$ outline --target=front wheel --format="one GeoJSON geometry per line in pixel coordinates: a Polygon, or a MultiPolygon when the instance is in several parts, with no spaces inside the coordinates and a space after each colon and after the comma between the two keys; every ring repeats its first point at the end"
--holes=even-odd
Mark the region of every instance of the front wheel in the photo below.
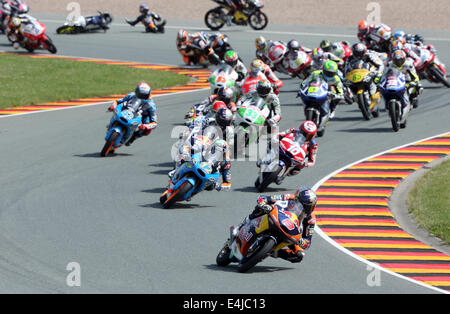
{"type": "Polygon", "coordinates": [[[437,67],[438,66],[432,66],[430,69],[431,73],[436,80],[442,83],[448,88],[450,88],[450,84],[446,78],[437,67]]]}
{"type": "Polygon", "coordinates": [[[399,117],[401,113],[399,112],[399,108],[398,104],[396,100],[390,100],[389,103],[389,114],[391,119],[392,127],[395,133],[399,131],[399,117]]]}
{"type": "Polygon", "coordinates": [[[267,25],[268,23],[268,19],[267,15],[263,12],[259,11],[256,11],[249,16],[249,25],[255,30],[260,30],[264,29],[267,25]]]}
{"type": "Polygon", "coordinates": [[[44,45],[45,47],[50,53],[55,54],[57,53],[57,49],[56,46],[55,46],[50,38],[48,38],[44,41],[44,45]]]}
{"type": "Polygon", "coordinates": [[[162,205],[164,209],[168,209],[172,207],[176,202],[183,199],[184,195],[185,195],[193,188],[192,184],[188,181],[185,181],[177,190],[172,193],[170,197],[166,198],[163,204],[162,205]]]}
{"type": "Polygon", "coordinates": [[[222,18],[223,14],[221,10],[217,8],[208,11],[205,15],[204,19],[206,26],[212,30],[218,30],[222,28],[225,24],[225,22],[222,18]]]}
{"type": "Polygon", "coordinates": [[[258,191],[260,192],[264,192],[267,187],[273,182],[275,181],[279,174],[282,170],[282,168],[280,165],[276,165],[278,166],[272,172],[268,173],[264,176],[265,173],[263,173],[263,181],[257,187],[258,191]]]}
{"type": "Polygon", "coordinates": [[[364,94],[365,93],[358,93],[357,97],[358,105],[365,120],[369,120],[371,119],[370,114],[368,108],[369,107],[366,103],[366,98],[364,94]]]}
{"type": "Polygon", "coordinates": [[[275,240],[271,238],[269,238],[260,248],[259,250],[254,253],[248,258],[244,257],[244,258],[241,262],[238,267],[238,271],[242,273],[247,271],[253,267],[258,263],[264,259],[269,253],[271,253],[274,248],[276,244],[275,240]]]}
{"type": "Polygon", "coordinates": [[[230,255],[231,251],[227,244],[221,251],[220,251],[216,258],[216,264],[219,266],[224,267],[230,264],[233,261],[230,259],[230,255]]]}
{"type": "Polygon", "coordinates": [[[114,151],[114,145],[116,141],[119,136],[119,133],[115,131],[114,130],[106,142],[100,154],[101,154],[102,157],[107,157],[110,153],[114,151]]]}

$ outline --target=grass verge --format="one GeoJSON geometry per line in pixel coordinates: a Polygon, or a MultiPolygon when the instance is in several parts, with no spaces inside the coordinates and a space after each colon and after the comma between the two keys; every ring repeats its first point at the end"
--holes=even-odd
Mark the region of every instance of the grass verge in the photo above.
{"type": "Polygon", "coordinates": [[[418,225],[429,231],[433,235],[442,239],[445,243],[450,244],[450,160],[448,160],[433,168],[417,181],[414,187],[411,191],[408,197],[409,211],[413,214],[418,225]]]}
{"type": "Polygon", "coordinates": [[[56,101],[65,101],[91,97],[104,97],[112,95],[132,92],[140,81],[144,81],[150,84],[153,89],[158,89],[187,84],[191,80],[188,76],[176,74],[172,72],[133,68],[127,66],[102,64],[91,62],[82,62],[63,59],[41,58],[32,58],[25,56],[2,54],[0,58],[0,80],[2,84],[0,91],[0,109],[17,106],[33,105],[56,101]]]}

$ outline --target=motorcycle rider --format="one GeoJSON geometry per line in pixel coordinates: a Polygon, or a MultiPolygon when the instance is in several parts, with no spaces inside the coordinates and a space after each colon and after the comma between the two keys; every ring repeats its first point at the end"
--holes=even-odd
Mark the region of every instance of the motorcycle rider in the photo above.
{"type": "Polygon", "coordinates": [[[369,90],[371,97],[371,107],[372,113],[375,113],[374,116],[377,116],[378,110],[378,105],[380,101],[380,96],[377,85],[379,82],[384,72],[385,67],[383,62],[375,51],[367,49],[365,45],[361,43],[355,43],[352,47],[352,55],[347,61],[346,65],[345,74],[347,74],[351,69],[351,64],[356,60],[361,60],[375,67],[375,70],[370,72],[370,74],[365,77],[366,82],[371,82],[369,90]]]}
{"type": "Polygon", "coordinates": [[[406,85],[409,93],[404,93],[401,102],[404,109],[404,115],[406,118],[406,113],[410,111],[410,105],[412,101],[413,107],[417,107],[417,102],[418,96],[422,93],[423,89],[421,82],[417,73],[412,59],[408,58],[403,50],[397,50],[393,53],[392,60],[388,64],[387,68],[386,73],[391,69],[396,69],[401,71],[405,75],[406,85]]]}
{"type": "Polygon", "coordinates": [[[178,171],[182,164],[183,164],[190,159],[192,154],[200,152],[202,153],[202,158],[207,162],[211,162],[214,169],[220,173],[222,177],[222,182],[220,185],[217,181],[215,185],[206,190],[216,189],[218,191],[227,190],[231,190],[231,165],[230,150],[227,141],[218,136],[217,126],[213,124],[205,124],[205,128],[190,135],[182,144],[177,147],[178,153],[175,157],[175,168],[169,172],[169,184],[178,171]]]}
{"type": "Polygon", "coordinates": [[[314,191],[307,187],[299,187],[295,194],[271,195],[273,196],[260,195],[257,200],[257,204],[252,212],[238,227],[233,229],[232,234],[234,237],[239,233],[239,229],[249,221],[266,214],[269,214],[273,209],[272,205],[278,201],[284,201],[293,200],[297,202],[300,208],[304,208],[304,216],[301,222],[303,227],[302,237],[299,242],[290,246],[286,249],[281,249],[271,256],[277,258],[281,258],[292,263],[298,263],[302,261],[305,255],[304,250],[310,248],[316,222],[316,218],[314,212],[317,202],[317,197],[314,191]]]}
{"type": "Polygon", "coordinates": [[[135,91],[126,95],[124,98],[115,101],[113,105],[108,108],[109,111],[114,111],[118,105],[128,101],[134,98],[140,99],[140,110],[142,110],[142,122],[139,126],[138,130],[135,131],[130,139],[126,144],[127,147],[132,144],[136,139],[143,136],[147,136],[151,133],[153,129],[157,127],[157,122],[156,105],[151,98],[151,89],[150,85],[144,82],[140,82],[137,86],[135,91]]]}
{"type": "Polygon", "coordinates": [[[268,57],[267,53],[268,51],[268,46],[274,41],[269,40],[268,42],[263,36],[258,36],[255,41],[256,51],[256,57],[261,60],[265,63],[271,66],[271,61],[268,57]]]}
{"type": "Polygon", "coordinates": [[[214,51],[210,44],[208,35],[204,32],[197,32],[194,34],[188,34],[184,29],[180,29],[177,34],[176,45],[177,43],[177,48],[182,56],[184,61],[187,65],[203,63],[206,66],[205,62],[206,60],[215,65],[219,64],[221,59],[214,51]]]}
{"type": "Polygon", "coordinates": [[[344,86],[342,81],[338,74],[338,65],[333,61],[329,60],[325,62],[322,70],[317,70],[311,73],[311,75],[302,82],[301,85],[302,88],[306,87],[311,81],[315,81],[319,78],[323,78],[327,82],[328,86],[329,94],[331,97],[330,101],[324,103],[320,110],[321,120],[320,125],[324,124],[323,123],[322,119],[330,113],[330,118],[334,118],[335,111],[340,101],[344,99],[344,86]]]}
{"type": "Polygon", "coordinates": [[[241,60],[240,61],[238,55],[234,50],[230,50],[225,53],[224,59],[224,63],[230,65],[238,75],[237,83],[238,82],[242,82],[242,81],[246,76],[248,72],[248,71],[244,64],[241,60]]]}
{"type": "Polygon", "coordinates": [[[261,60],[260,60],[262,63],[263,69],[262,71],[266,77],[272,85],[272,88],[275,94],[278,95],[283,84],[282,80],[278,78],[274,72],[270,67],[270,66],[266,64],[261,60]]]}
{"type": "Polygon", "coordinates": [[[369,48],[381,52],[387,52],[388,47],[391,36],[392,31],[390,27],[384,24],[374,25],[369,25],[366,20],[361,20],[358,25],[358,33],[357,35],[361,43],[363,43],[369,48]]]}
{"type": "Polygon", "coordinates": [[[33,21],[27,17],[25,17],[25,16],[21,18],[17,17],[12,18],[8,25],[9,29],[7,36],[12,43],[14,48],[14,49],[18,49],[21,45],[24,46],[28,43],[29,39],[24,35],[23,31],[26,25],[29,24],[33,23],[33,21]]]}
{"type": "Polygon", "coordinates": [[[152,21],[157,21],[158,23],[159,24],[155,23],[157,27],[155,25],[154,29],[150,29],[146,24],[146,32],[154,32],[158,31],[159,27],[166,25],[166,21],[162,19],[159,15],[155,13],[150,11],[149,7],[145,4],[141,4],[139,7],[139,11],[141,15],[140,15],[133,21],[126,19],[125,20],[129,25],[134,26],[148,18],[152,19],[152,21]]]}

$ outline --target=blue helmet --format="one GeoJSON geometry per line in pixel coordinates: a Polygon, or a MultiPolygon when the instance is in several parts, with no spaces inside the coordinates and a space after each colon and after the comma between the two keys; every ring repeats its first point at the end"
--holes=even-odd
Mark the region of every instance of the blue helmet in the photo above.
{"type": "Polygon", "coordinates": [[[315,193],[312,189],[305,187],[299,187],[296,192],[295,197],[296,201],[301,203],[302,204],[306,214],[309,216],[314,210],[316,206],[317,202],[317,197],[315,193]]]}
{"type": "Polygon", "coordinates": [[[139,7],[139,12],[141,13],[145,13],[149,11],[149,9],[147,5],[145,4],[141,4],[139,7]]]}
{"type": "Polygon", "coordinates": [[[394,40],[396,40],[400,37],[401,37],[405,38],[406,36],[406,35],[405,31],[401,30],[397,30],[393,35],[394,40]]]}

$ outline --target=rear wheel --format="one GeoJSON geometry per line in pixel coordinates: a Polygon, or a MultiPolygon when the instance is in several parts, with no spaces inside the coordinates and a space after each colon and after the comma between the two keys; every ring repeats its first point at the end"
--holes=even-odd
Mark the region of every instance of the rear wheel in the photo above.
{"type": "Polygon", "coordinates": [[[218,30],[222,28],[225,24],[225,21],[220,17],[225,14],[219,9],[215,8],[208,11],[205,15],[204,21],[205,21],[206,26],[212,30],[218,30]]]}
{"type": "Polygon", "coordinates": [[[173,192],[171,196],[167,198],[163,204],[162,205],[164,209],[168,209],[172,207],[176,202],[180,200],[193,188],[192,184],[188,181],[186,181],[175,192],[173,192]]]}
{"type": "Polygon", "coordinates": [[[260,11],[256,11],[250,15],[248,21],[250,26],[255,30],[261,30],[265,28],[267,26],[268,22],[268,18],[266,14],[260,11]]]}
{"type": "Polygon", "coordinates": [[[114,151],[114,145],[116,141],[119,136],[119,133],[115,131],[114,130],[106,142],[100,154],[101,154],[102,157],[106,157],[111,153],[114,151]]]}
{"type": "Polygon", "coordinates": [[[244,257],[244,258],[241,262],[238,267],[238,271],[242,273],[247,271],[253,267],[267,256],[274,248],[276,244],[275,240],[271,238],[269,238],[259,249],[248,258],[244,257]]]}

